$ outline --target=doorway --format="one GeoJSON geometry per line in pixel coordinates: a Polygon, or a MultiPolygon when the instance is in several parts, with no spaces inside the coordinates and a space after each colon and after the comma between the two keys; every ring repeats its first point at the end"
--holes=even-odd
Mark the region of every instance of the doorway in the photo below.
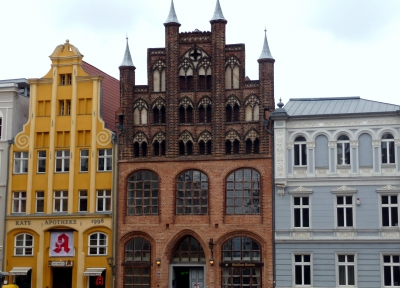
{"type": "Polygon", "coordinates": [[[72,288],[72,268],[53,268],[53,282],[52,287],[55,288],[72,288]]]}
{"type": "Polygon", "coordinates": [[[202,267],[180,266],[173,266],[172,288],[204,288],[204,268],[202,267]]]}

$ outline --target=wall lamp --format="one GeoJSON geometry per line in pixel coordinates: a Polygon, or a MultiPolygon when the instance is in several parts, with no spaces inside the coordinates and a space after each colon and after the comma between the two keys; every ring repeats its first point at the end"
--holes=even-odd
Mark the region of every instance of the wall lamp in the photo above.
{"type": "Polygon", "coordinates": [[[105,260],[107,260],[107,264],[112,268],[112,275],[115,275],[115,268],[114,259],[113,257],[109,257],[105,260]]]}
{"type": "Polygon", "coordinates": [[[160,266],[161,264],[161,259],[159,258],[157,258],[156,261],[157,266],[160,266]]]}
{"type": "Polygon", "coordinates": [[[214,249],[215,244],[212,237],[211,239],[210,237],[209,246],[209,247],[211,251],[211,257],[209,261],[210,265],[213,266],[214,264],[213,251],[213,247],[214,249]]]}

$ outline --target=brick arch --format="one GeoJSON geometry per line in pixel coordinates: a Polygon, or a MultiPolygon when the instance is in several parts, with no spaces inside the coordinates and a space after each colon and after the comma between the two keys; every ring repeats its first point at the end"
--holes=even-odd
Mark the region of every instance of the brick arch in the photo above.
{"type": "Polygon", "coordinates": [[[186,236],[191,236],[195,238],[203,248],[204,254],[205,252],[206,259],[209,258],[211,254],[208,248],[208,242],[205,242],[198,233],[192,230],[188,229],[184,229],[175,234],[168,242],[165,246],[163,251],[162,252],[163,257],[168,260],[168,263],[170,263],[174,253],[181,240],[186,236]]]}
{"type": "Polygon", "coordinates": [[[133,144],[134,143],[138,142],[140,145],[143,141],[144,142],[148,143],[148,139],[146,134],[144,132],[140,131],[138,131],[135,135],[133,140],[133,144]]]}
{"type": "Polygon", "coordinates": [[[179,141],[184,141],[182,142],[187,143],[189,140],[193,142],[191,143],[194,143],[194,138],[192,134],[187,130],[186,130],[181,133],[180,133],[179,137],[179,141]]]}
{"type": "MultiPolygon", "coordinates": [[[[226,180],[229,176],[230,175],[236,171],[236,170],[245,169],[249,169],[254,170],[260,174],[260,183],[261,181],[262,176],[261,178],[262,173],[257,169],[257,168],[245,166],[238,166],[240,167],[236,167],[227,172],[224,179],[225,179],[225,183],[226,181],[226,180]]],[[[261,188],[260,189],[261,191],[261,188]]]]}
{"type": "Polygon", "coordinates": [[[220,238],[214,239],[216,244],[220,249],[224,243],[230,239],[236,237],[248,237],[254,240],[259,243],[261,247],[267,244],[262,236],[252,231],[244,230],[238,230],[236,231],[232,231],[224,234],[219,237],[220,238]]]}
{"type": "Polygon", "coordinates": [[[156,243],[156,242],[152,236],[146,232],[138,230],[133,230],[135,231],[131,231],[127,232],[119,237],[119,242],[121,247],[125,247],[125,246],[129,240],[133,239],[131,238],[140,237],[146,239],[152,246],[157,244],[156,243]]]}
{"type": "Polygon", "coordinates": [[[204,58],[205,57],[211,58],[211,56],[203,49],[199,47],[195,46],[192,46],[190,47],[189,48],[185,50],[185,52],[181,54],[181,60],[185,59],[183,58],[189,58],[190,60],[190,55],[188,53],[192,50],[196,48],[197,49],[206,55],[202,57],[204,58]]]}

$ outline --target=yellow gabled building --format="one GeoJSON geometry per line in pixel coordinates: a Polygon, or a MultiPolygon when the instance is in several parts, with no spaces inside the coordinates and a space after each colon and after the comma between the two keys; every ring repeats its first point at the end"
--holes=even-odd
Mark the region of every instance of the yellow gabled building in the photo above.
{"type": "Polygon", "coordinates": [[[113,195],[112,179],[113,175],[113,133],[105,128],[105,124],[100,115],[103,75],[89,75],[84,71],[85,65],[93,69],[97,69],[82,61],[83,55],[67,40],[65,44],[57,46],[50,58],[52,62],[50,71],[41,79],[29,79],[31,91],[29,119],[22,132],[17,135],[11,147],[6,221],[5,270],[11,274],[14,282],[21,287],[43,288],[50,287],[57,288],[110,287],[113,277],[111,268],[107,265],[107,258],[113,255],[112,219],[113,195]]]}

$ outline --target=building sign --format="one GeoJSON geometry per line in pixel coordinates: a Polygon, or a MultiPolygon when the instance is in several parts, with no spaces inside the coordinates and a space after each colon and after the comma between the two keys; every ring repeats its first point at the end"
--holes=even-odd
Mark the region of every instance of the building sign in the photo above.
{"type": "Polygon", "coordinates": [[[220,267],[263,267],[264,265],[264,263],[242,263],[238,262],[240,263],[220,263],[220,267]]]}
{"type": "Polygon", "coordinates": [[[69,260],[67,261],[49,261],[48,266],[51,267],[72,267],[73,265],[73,261],[69,260]]]}
{"type": "Polygon", "coordinates": [[[58,231],[53,231],[52,233],[51,231],[50,252],[50,257],[69,256],[74,256],[74,237],[73,232],[58,231]]]}

